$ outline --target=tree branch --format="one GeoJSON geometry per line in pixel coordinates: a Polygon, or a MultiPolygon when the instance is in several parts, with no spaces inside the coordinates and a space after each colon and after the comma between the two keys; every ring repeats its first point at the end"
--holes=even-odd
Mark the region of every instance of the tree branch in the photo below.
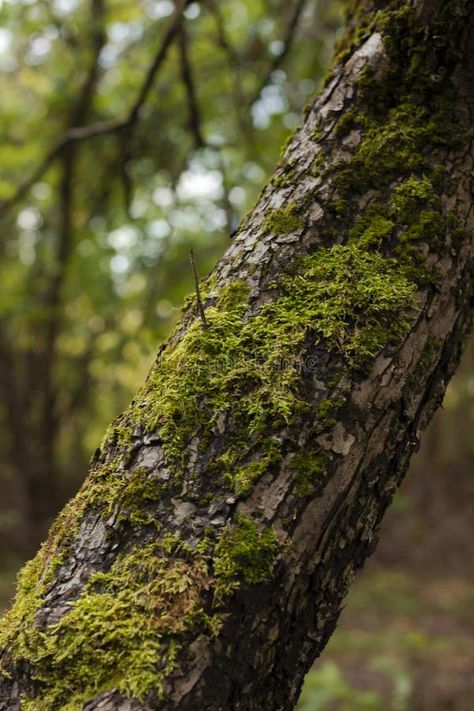
{"type": "Polygon", "coordinates": [[[119,134],[126,131],[128,139],[139,118],[140,112],[147,99],[152,88],[157,73],[167,56],[168,51],[176,36],[182,21],[182,13],[193,0],[178,0],[176,6],[158,50],[149,66],[136,98],[125,117],[117,120],[97,122],[88,126],[71,126],[64,135],[51,149],[35,171],[19,186],[11,197],[0,203],[0,218],[25,197],[29,190],[45,173],[62,153],[66,147],[73,143],[108,134],[119,134]]]}
{"type": "Polygon", "coordinates": [[[181,78],[185,88],[188,110],[188,125],[194,140],[195,148],[202,148],[205,144],[201,126],[202,124],[201,113],[197,97],[197,93],[191,64],[188,52],[188,35],[183,24],[178,31],[178,44],[180,56],[181,72],[181,78]]]}
{"type": "MultiPolygon", "coordinates": [[[[271,79],[272,75],[281,65],[291,49],[297,30],[299,20],[307,3],[307,0],[297,0],[293,8],[293,10],[286,24],[286,32],[283,39],[283,51],[274,56],[261,81],[259,87],[255,92],[249,101],[249,105],[251,106],[258,100],[263,89],[267,86],[271,79]]],[[[286,2],[283,4],[286,6],[286,2]]]]}

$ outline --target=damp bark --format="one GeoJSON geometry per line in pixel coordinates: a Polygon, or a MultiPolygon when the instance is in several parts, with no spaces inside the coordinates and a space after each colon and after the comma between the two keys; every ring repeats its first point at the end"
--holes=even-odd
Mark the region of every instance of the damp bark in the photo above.
{"type": "Polygon", "coordinates": [[[80,492],[60,514],[39,554],[21,571],[17,597],[1,623],[0,709],[7,711],[194,709],[254,711],[293,709],[305,675],[334,630],[345,594],[356,572],[375,548],[380,522],[456,366],[470,325],[472,297],[472,137],[474,90],[472,52],[474,17],[469,1],[353,2],[347,28],[322,93],[308,106],[301,126],[288,143],[273,177],[212,274],[200,284],[205,328],[196,299],[190,298],[176,332],[159,352],[146,382],[129,407],[109,428],[80,492]]]}

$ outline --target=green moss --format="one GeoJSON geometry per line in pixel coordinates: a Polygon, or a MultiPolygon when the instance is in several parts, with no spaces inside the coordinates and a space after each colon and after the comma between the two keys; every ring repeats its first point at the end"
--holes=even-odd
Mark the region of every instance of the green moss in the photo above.
{"type": "Polygon", "coordinates": [[[313,492],[315,486],[321,482],[325,475],[329,457],[328,453],[323,450],[310,448],[309,450],[302,450],[296,453],[291,463],[292,470],[295,472],[295,485],[296,493],[300,496],[307,496],[313,492]]]}
{"type": "Polygon", "coordinates": [[[351,241],[356,241],[367,248],[373,247],[379,249],[388,239],[392,234],[396,224],[386,216],[386,209],[372,205],[359,217],[356,223],[349,233],[349,237],[351,241]]]}
{"type": "Polygon", "coordinates": [[[404,222],[416,220],[419,210],[426,207],[435,207],[439,210],[441,206],[440,199],[435,190],[433,184],[433,180],[424,175],[420,177],[411,174],[406,180],[394,188],[391,198],[391,212],[396,219],[404,222]]]}
{"type": "Polygon", "coordinates": [[[301,218],[297,214],[295,206],[289,205],[289,206],[280,208],[270,211],[263,221],[262,226],[263,230],[267,232],[271,232],[275,234],[286,234],[300,230],[303,226],[301,218]]]}
{"type": "Polygon", "coordinates": [[[337,188],[343,194],[354,191],[359,193],[371,188],[378,188],[392,178],[408,174],[424,165],[424,158],[421,151],[432,137],[428,111],[424,108],[407,102],[390,109],[383,123],[366,116],[360,116],[359,120],[365,129],[361,143],[351,163],[340,171],[335,177],[337,188]]]}
{"type": "Polygon", "coordinates": [[[412,241],[425,241],[434,247],[437,245],[441,246],[443,241],[443,237],[446,231],[446,222],[444,216],[437,211],[431,210],[424,210],[420,212],[418,220],[404,233],[404,239],[412,241]]]}
{"type": "Polygon", "coordinates": [[[349,231],[349,241],[369,249],[386,250],[390,247],[408,277],[420,286],[437,281],[437,275],[425,266],[425,259],[415,244],[424,241],[434,248],[440,249],[445,240],[446,233],[452,223],[452,215],[444,215],[440,199],[437,193],[431,176],[412,174],[395,186],[390,194],[388,204],[373,202],[358,217],[354,225],[349,231]]]}
{"type": "Polygon", "coordinates": [[[280,157],[282,158],[285,156],[286,152],[290,145],[293,140],[294,136],[292,132],[285,140],[281,148],[280,153],[280,157]]]}
{"type": "Polygon", "coordinates": [[[343,216],[346,210],[347,210],[348,204],[347,200],[338,199],[334,199],[327,203],[327,209],[334,214],[338,216],[343,216]]]}
{"type": "Polygon", "coordinates": [[[134,469],[124,485],[113,499],[113,506],[119,506],[119,521],[128,522],[133,526],[140,526],[153,524],[155,528],[160,526],[152,514],[146,511],[146,504],[156,502],[161,498],[162,486],[156,478],[151,478],[148,468],[144,467],[138,467],[134,469]]]}
{"type": "Polygon", "coordinates": [[[316,412],[316,426],[321,429],[328,429],[336,424],[335,416],[338,409],[346,400],[342,397],[333,397],[321,401],[318,406],[316,412]]]}
{"type": "Polygon", "coordinates": [[[212,635],[219,624],[218,618],[210,618],[203,610],[200,599],[200,590],[207,585],[207,566],[202,558],[169,558],[157,544],[151,544],[118,557],[108,573],[96,573],[90,579],[84,591],[58,623],[41,632],[32,625],[25,629],[21,638],[14,642],[15,650],[34,664],[35,678],[39,684],[39,693],[26,707],[32,709],[80,709],[87,700],[106,690],[116,689],[137,699],[143,699],[152,689],[159,699],[164,695],[163,681],[174,668],[181,637],[199,625],[204,625],[212,635]]]}
{"type": "Polygon", "coordinates": [[[28,649],[25,632],[22,627],[29,628],[33,623],[34,617],[42,601],[42,597],[47,589],[45,579],[48,571],[47,558],[45,554],[45,544],[34,558],[25,564],[19,573],[17,581],[17,594],[14,606],[3,617],[0,629],[0,647],[5,648],[12,652],[18,651],[22,656],[27,654],[28,649]]]}
{"type": "Polygon", "coordinates": [[[265,442],[265,452],[261,457],[239,465],[238,462],[242,455],[241,447],[237,447],[229,448],[213,462],[210,468],[210,472],[216,472],[227,482],[237,495],[242,496],[248,494],[253,488],[255,484],[265,472],[269,470],[271,466],[281,461],[282,456],[276,443],[272,442],[271,438],[265,442]]]}
{"type": "Polygon", "coordinates": [[[313,177],[317,177],[323,174],[324,170],[325,158],[324,154],[321,150],[316,156],[312,163],[310,171],[313,177]]]}
{"type": "Polygon", "coordinates": [[[345,112],[340,118],[336,125],[335,130],[335,135],[340,138],[345,137],[352,130],[358,126],[357,116],[350,112],[345,112]]]}
{"type": "Polygon", "coordinates": [[[294,161],[292,161],[282,166],[282,173],[273,177],[271,182],[275,187],[280,188],[285,188],[290,186],[294,184],[295,180],[296,173],[296,169],[294,161]]]}
{"type": "MultiPolygon", "coordinates": [[[[232,416],[227,431],[239,430],[240,438],[234,445],[238,451],[245,441],[243,455],[253,436],[265,430],[270,421],[274,428],[289,421],[305,405],[298,395],[299,367],[298,355],[309,330],[327,342],[328,347],[342,354],[353,367],[361,366],[381,349],[393,342],[406,329],[408,312],[413,305],[415,284],[409,282],[395,261],[355,244],[321,249],[294,265],[292,272],[284,277],[273,301],[265,305],[256,316],[248,320],[245,316],[247,309],[246,291],[241,283],[229,286],[222,300],[207,309],[208,329],[202,330],[198,321],[194,322],[179,343],[167,348],[151,374],[147,388],[140,398],[147,402],[146,413],[140,412],[140,422],[153,431],[158,428],[168,455],[177,460],[181,458],[188,442],[199,431],[210,430],[220,414],[232,416]]],[[[236,462],[230,452],[224,467],[226,471],[236,462]]]]}
{"type": "Polygon", "coordinates": [[[277,539],[272,528],[260,532],[252,519],[242,515],[237,515],[235,525],[229,526],[224,530],[216,546],[213,561],[213,567],[217,582],[215,587],[216,597],[220,599],[229,594],[238,587],[240,579],[249,584],[255,584],[270,580],[275,558],[279,548],[277,539]]]}
{"type": "MultiPolygon", "coordinates": [[[[300,267],[301,272],[291,285],[291,295],[278,301],[278,309],[287,305],[287,299],[293,303],[298,300],[305,304],[305,316],[307,326],[323,337],[333,350],[341,352],[352,367],[361,367],[382,349],[398,340],[408,326],[408,314],[414,303],[415,284],[411,283],[395,260],[370,251],[356,244],[334,246],[329,249],[323,249],[304,259],[300,267]]],[[[291,283],[286,279],[285,284],[291,283]]]]}
{"type": "MultiPolygon", "coordinates": [[[[336,43],[332,65],[334,66],[345,61],[364,40],[370,35],[375,23],[373,8],[364,3],[351,0],[346,2],[344,6],[347,12],[348,32],[347,30],[336,43]]],[[[331,77],[330,73],[326,81],[331,77]]]]}

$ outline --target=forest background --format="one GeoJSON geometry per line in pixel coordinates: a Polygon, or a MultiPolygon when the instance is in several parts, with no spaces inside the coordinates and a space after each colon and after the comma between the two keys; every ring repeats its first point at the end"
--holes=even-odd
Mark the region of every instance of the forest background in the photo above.
{"type": "MultiPolygon", "coordinates": [[[[188,252],[193,248],[199,273],[204,276],[223,252],[241,217],[249,210],[274,167],[286,138],[298,123],[301,109],[320,87],[343,22],[344,2],[325,0],[211,0],[175,3],[187,6],[178,22],[171,0],[0,0],[0,70],[2,83],[0,165],[0,491],[0,607],[6,607],[13,593],[15,572],[38,547],[54,514],[80,486],[89,461],[109,421],[121,411],[145,376],[155,351],[176,322],[185,297],[194,287],[188,252]]],[[[473,572],[474,346],[471,342],[457,374],[383,526],[379,548],[353,586],[337,630],[321,660],[309,674],[298,709],[302,710],[469,711],[474,695],[474,587],[473,572]]]]}

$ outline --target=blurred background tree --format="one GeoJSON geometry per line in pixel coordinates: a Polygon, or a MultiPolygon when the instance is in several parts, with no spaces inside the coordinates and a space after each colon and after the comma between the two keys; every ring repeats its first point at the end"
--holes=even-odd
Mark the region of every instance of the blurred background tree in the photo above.
{"type": "MultiPolygon", "coordinates": [[[[299,121],[299,111],[319,87],[342,21],[344,3],[328,0],[87,0],[0,0],[0,70],[2,75],[0,209],[3,237],[0,248],[0,478],[3,495],[0,504],[1,599],[4,605],[11,595],[13,572],[36,549],[55,513],[80,485],[88,461],[109,422],[123,408],[146,373],[154,353],[177,319],[185,294],[193,289],[188,254],[193,247],[201,275],[207,272],[226,247],[230,235],[271,172],[286,137],[299,121]]],[[[474,655],[467,644],[473,622],[472,547],[469,531],[472,503],[474,356],[470,348],[461,371],[447,393],[445,411],[435,419],[413,471],[386,522],[377,555],[355,585],[347,611],[322,663],[310,676],[301,702],[301,710],[338,709],[470,709],[474,691],[472,676],[474,655]]]]}

